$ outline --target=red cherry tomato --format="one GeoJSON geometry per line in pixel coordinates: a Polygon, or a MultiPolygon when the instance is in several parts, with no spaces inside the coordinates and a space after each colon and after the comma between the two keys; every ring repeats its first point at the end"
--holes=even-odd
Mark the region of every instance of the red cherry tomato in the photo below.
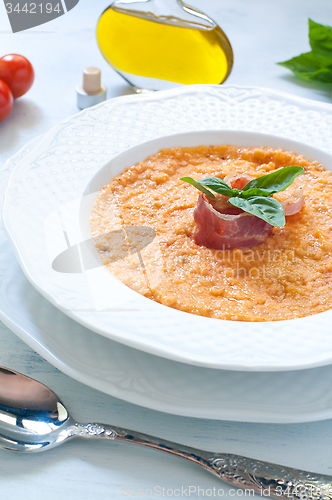
{"type": "Polygon", "coordinates": [[[13,96],[7,84],[4,82],[0,80],[0,122],[4,120],[10,113],[13,106],[13,96]]]}
{"type": "Polygon", "coordinates": [[[0,58],[0,79],[6,83],[10,89],[14,98],[17,98],[23,95],[29,90],[33,83],[34,79],[34,71],[30,62],[23,56],[16,54],[9,54],[0,58]]]}

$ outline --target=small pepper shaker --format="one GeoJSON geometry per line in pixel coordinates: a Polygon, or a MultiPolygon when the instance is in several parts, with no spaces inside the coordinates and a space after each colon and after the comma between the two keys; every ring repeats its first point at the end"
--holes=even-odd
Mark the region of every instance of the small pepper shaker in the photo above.
{"type": "Polygon", "coordinates": [[[106,100],[107,89],[105,85],[101,84],[101,72],[99,68],[92,67],[88,67],[83,70],[83,84],[79,84],[76,89],[77,99],[77,104],[78,108],[83,109],[90,107],[106,100]]]}

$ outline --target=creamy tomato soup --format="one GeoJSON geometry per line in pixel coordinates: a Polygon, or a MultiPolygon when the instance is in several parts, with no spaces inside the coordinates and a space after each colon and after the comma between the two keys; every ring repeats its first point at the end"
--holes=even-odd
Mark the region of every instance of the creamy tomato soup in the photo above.
{"type": "Polygon", "coordinates": [[[195,314],[228,320],[261,321],[290,319],[314,314],[330,309],[332,305],[332,175],[321,165],[290,152],[268,148],[239,148],[234,145],[165,149],[123,172],[103,188],[97,198],[91,218],[91,228],[101,260],[116,277],[132,289],[161,304],[195,314]],[[197,229],[192,215],[198,199],[198,190],[179,179],[188,175],[197,180],[213,176],[223,178],[232,171],[257,177],[289,165],[301,165],[305,170],[285,192],[275,195],[278,200],[288,196],[298,187],[302,185],[306,203],[299,213],[286,217],[286,224],[284,228],[275,227],[265,242],[257,246],[227,250],[216,250],[196,245],[193,236],[197,229]]]}

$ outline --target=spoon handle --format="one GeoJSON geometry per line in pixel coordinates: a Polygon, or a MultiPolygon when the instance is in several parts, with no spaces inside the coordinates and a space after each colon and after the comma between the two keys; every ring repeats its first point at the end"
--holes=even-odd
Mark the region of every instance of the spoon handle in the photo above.
{"type": "Polygon", "coordinates": [[[145,434],[107,425],[94,423],[95,424],[76,424],[74,435],[90,438],[94,437],[134,443],[164,451],[190,460],[202,466],[227,483],[246,490],[246,495],[251,496],[255,492],[261,495],[273,497],[283,500],[297,499],[306,500],[332,500],[332,476],[317,474],[292,468],[231,454],[209,452],[181,445],[145,434]]]}

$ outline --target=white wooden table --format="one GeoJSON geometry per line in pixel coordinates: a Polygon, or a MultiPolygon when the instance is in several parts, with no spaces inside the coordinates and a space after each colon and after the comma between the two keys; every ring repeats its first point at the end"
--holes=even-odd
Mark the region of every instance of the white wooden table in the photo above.
{"type": "MultiPolygon", "coordinates": [[[[92,389],[66,376],[43,359],[14,335],[8,328],[0,323],[0,364],[27,374],[50,386],[63,400],[74,417],[83,422],[93,421],[106,422],[152,434],[200,448],[239,454],[332,475],[332,421],[286,425],[239,423],[186,418],[160,413],[127,403],[92,389]]],[[[0,498],[50,499],[68,498],[72,500],[97,499],[115,499],[136,497],[151,498],[175,496],[197,498],[205,496],[230,497],[240,495],[203,470],[188,462],[156,451],[122,444],[77,440],[45,453],[30,455],[20,455],[0,450],[0,498]]],[[[47,131],[59,121],[77,112],[74,87],[80,82],[82,69],[90,64],[102,68],[103,82],[107,85],[109,98],[132,92],[121,78],[111,70],[98,51],[94,31],[98,16],[108,4],[107,0],[80,0],[79,4],[67,14],[47,24],[25,32],[12,34],[5,14],[4,5],[0,3],[0,54],[21,53],[30,59],[36,70],[35,84],[29,93],[15,103],[13,112],[7,120],[0,124],[0,166],[28,141],[47,131]]],[[[308,50],[307,21],[309,17],[318,22],[332,25],[331,0],[276,0],[268,2],[264,0],[191,0],[191,4],[205,11],[221,25],[231,40],[235,55],[234,69],[227,84],[267,87],[330,103],[331,93],[328,89],[298,82],[284,69],[274,64],[308,50]]]]}

